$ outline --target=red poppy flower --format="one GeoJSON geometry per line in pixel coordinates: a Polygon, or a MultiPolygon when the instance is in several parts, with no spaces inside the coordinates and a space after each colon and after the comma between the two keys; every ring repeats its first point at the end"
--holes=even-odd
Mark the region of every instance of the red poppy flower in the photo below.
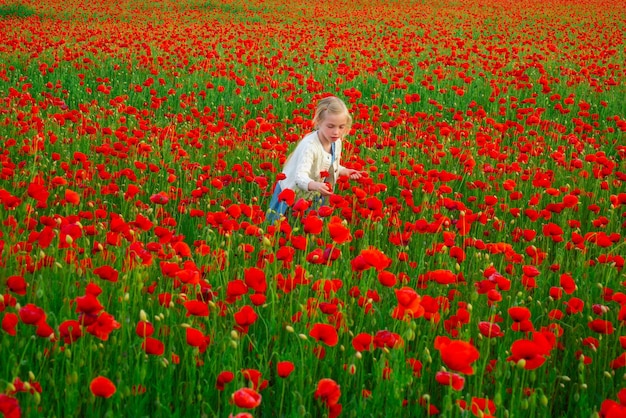
{"type": "Polygon", "coordinates": [[[172,294],[168,292],[164,293],[162,293],[158,294],[158,301],[159,305],[168,308],[172,302],[172,294]]]}
{"type": "Polygon", "coordinates": [[[289,206],[293,206],[295,199],[295,194],[294,190],[290,189],[285,189],[281,191],[281,192],[278,196],[278,201],[286,203],[289,206]]]}
{"type": "Polygon", "coordinates": [[[511,347],[511,354],[506,360],[517,362],[523,360],[524,369],[531,370],[536,369],[544,363],[552,348],[550,341],[541,332],[534,332],[531,339],[518,340],[513,343],[511,347]]]}
{"type": "Polygon", "coordinates": [[[295,203],[292,208],[292,209],[294,213],[297,217],[301,216],[310,208],[311,204],[311,202],[302,198],[295,202],[295,203]]]}
{"type": "Polygon", "coordinates": [[[102,376],[98,376],[91,381],[90,386],[90,390],[92,394],[98,397],[108,398],[112,396],[116,391],[116,387],[111,380],[107,378],[102,376]]]}
{"type": "Polygon", "coordinates": [[[512,307],[508,309],[508,312],[513,321],[520,322],[525,320],[529,320],[531,316],[531,313],[529,309],[525,307],[512,307]]]}
{"type": "Polygon", "coordinates": [[[92,283],[87,284],[85,288],[85,293],[88,294],[92,295],[96,297],[100,295],[102,293],[102,289],[97,284],[92,282],[92,283]]]}
{"type": "Polygon", "coordinates": [[[0,414],[3,414],[4,418],[21,418],[21,411],[18,400],[10,396],[4,394],[0,394],[0,414]]]}
{"type": "Polygon", "coordinates": [[[446,337],[438,336],[435,339],[435,349],[439,350],[441,355],[442,360],[447,367],[456,372],[467,374],[473,374],[474,370],[470,365],[480,357],[480,354],[476,348],[469,342],[458,340],[451,340],[446,337]]]}
{"type": "Polygon", "coordinates": [[[415,318],[421,317],[425,313],[424,307],[421,306],[420,301],[420,297],[415,290],[409,287],[403,287],[400,289],[395,289],[395,292],[398,305],[392,313],[392,317],[396,319],[415,318]]]}
{"type": "Polygon", "coordinates": [[[385,270],[378,272],[378,280],[383,286],[387,287],[391,287],[395,286],[397,282],[397,278],[395,274],[386,270],[385,270]]]}
{"type": "Polygon", "coordinates": [[[177,255],[183,258],[186,258],[191,256],[191,250],[188,244],[182,241],[179,241],[172,245],[172,249],[174,250],[177,255]]]}
{"type": "Polygon", "coordinates": [[[548,223],[542,226],[542,231],[543,235],[550,238],[555,242],[562,242],[564,239],[562,235],[564,231],[560,226],[554,223],[548,223]]]}
{"type": "Polygon", "coordinates": [[[422,377],[421,376],[423,365],[421,361],[413,358],[409,358],[408,360],[407,358],[407,363],[411,368],[414,376],[418,377],[422,377]]]}
{"type": "Polygon", "coordinates": [[[307,237],[302,235],[294,235],[292,236],[291,237],[291,243],[295,249],[300,250],[305,250],[307,246],[307,237]]]}
{"type": "Polygon", "coordinates": [[[248,287],[245,282],[239,279],[235,279],[228,282],[226,292],[226,303],[233,303],[247,293],[248,293],[248,287]]]}
{"type": "Polygon", "coordinates": [[[28,196],[40,202],[45,202],[48,198],[50,194],[44,185],[37,183],[30,183],[28,187],[27,192],[28,196]]]}
{"type": "Polygon", "coordinates": [[[617,394],[618,403],[611,399],[607,399],[602,402],[602,406],[600,408],[600,416],[603,418],[617,418],[621,417],[626,416],[626,389],[621,389],[617,394]]]}
{"type": "Polygon", "coordinates": [[[169,199],[166,193],[162,192],[153,195],[150,197],[150,201],[158,205],[164,205],[168,203],[169,199]]]}
{"type": "Polygon", "coordinates": [[[154,225],[152,221],[148,218],[140,214],[136,214],[135,221],[132,222],[132,225],[144,231],[149,231],[154,225]]]}
{"type": "Polygon", "coordinates": [[[205,317],[209,316],[209,307],[207,303],[202,301],[196,300],[192,300],[184,303],[184,305],[187,310],[186,316],[188,317],[190,316],[205,317]]]}
{"type": "Polygon", "coordinates": [[[499,325],[495,323],[485,321],[481,321],[478,325],[480,333],[484,336],[488,338],[501,337],[505,335],[501,330],[499,325]]]}
{"type": "Polygon", "coordinates": [[[322,205],[318,210],[318,216],[325,218],[331,216],[334,210],[332,207],[326,205],[322,205]]]}
{"type": "Polygon", "coordinates": [[[87,332],[104,341],[107,341],[111,332],[116,329],[118,329],[122,326],[115,319],[112,315],[106,312],[102,312],[97,318],[94,322],[87,327],[87,332]]]}
{"type": "Polygon", "coordinates": [[[361,254],[368,264],[373,267],[378,271],[384,270],[390,266],[392,262],[392,259],[385,255],[383,252],[376,248],[372,247],[368,249],[362,250],[360,254],[361,254]]]}
{"type": "Polygon", "coordinates": [[[553,286],[549,289],[549,294],[552,299],[557,300],[561,299],[563,296],[563,289],[559,287],[553,286]]]}
{"type": "Polygon", "coordinates": [[[526,332],[531,331],[535,328],[530,320],[531,314],[529,309],[525,307],[512,307],[508,309],[509,316],[513,319],[512,329],[515,331],[519,331],[526,332]]]}
{"type": "Polygon", "coordinates": [[[265,379],[262,379],[262,374],[259,370],[255,369],[243,369],[242,372],[243,378],[252,383],[252,388],[259,391],[265,389],[269,383],[269,381],[265,379]]]}
{"type": "Polygon", "coordinates": [[[459,374],[441,371],[436,373],[435,377],[437,382],[443,385],[450,386],[453,390],[458,391],[462,390],[465,382],[465,378],[459,374]]]}
{"type": "Polygon", "coordinates": [[[279,377],[284,378],[288,377],[293,371],[294,371],[295,367],[293,363],[289,361],[282,361],[277,363],[277,373],[279,377]]]}
{"type": "Polygon", "coordinates": [[[456,274],[449,270],[440,269],[440,270],[429,271],[424,275],[424,279],[429,281],[433,281],[439,284],[452,284],[457,282],[458,278],[456,274]]]}
{"type": "Polygon", "coordinates": [[[365,258],[361,255],[357,255],[352,261],[351,259],[351,265],[352,271],[359,272],[365,271],[371,267],[367,262],[365,258]]]}
{"type": "Polygon", "coordinates": [[[372,350],[373,346],[373,337],[369,334],[365,333],[361,333],[352,338],[352,344],[353,348],[357,351],[368,351],[372,350]]]}
{"type": "Polygon", "coordinates": [[[612,334],[614,331],[613,325],[610,321],[599,319],[594,319],[588,323],[588,327],[593,331],[602,334],[612,334]]]}
{"type": "Polygon", "coordinates": [[[10,276],[7,280],[6,284],[10,291],[16,294],[21,295],[25,295],[26,293],[27,284],[25,280],[22,276],[17,276],[13,275],[15,276],[10,276]]]}
{"type": "Polygon", "coordinates": [[[87,293],[83,296],[79,296],[75,298],[76,306],[76,312],[80,313],[89,314],[96,314],[102,311],[104,308],[100,303],[97,298],[97,297],[90,293],[87,293]]]}
{"type": "Polygon", "coordinates": [[[135,329],[136,334],[140,337],[144,338],[153,335],[154,331],[154,327],[150,322],[146,321],[139,321],[135,329]]]}
{"type": "Polygon", "coordinates": [[[64,195],[66,202],[67,202],[73,205],[78,205],[80,202],[80,195],[76,192],[72,190],[68,189],[66,189],[64,195]]]}
{"type": "Polygon", "coordinates": [[[361,251],[360,254],[351,261],[353,271],[363,271],[373,267],[377,270],[381,271],[387,268],[391,265],[392,259],[386,256],[383,252],[376,248],[372,247],[361,251]]]}
{"type": "Polygon", "coordinates": [[[565,304],[567,304],[566,313],[570,315],[571,315],[582,312],[584,307],[584,301],[578,298],[574,297],[573,297],[565,304]]]}
{"type": "Polygon", "coordinates": [[[246,305],[233,315],[237,325],[236,329],[241,332],[247,332],[250,325],[251,325],[257,320],[258,316],[252,307],[246,305]]]}
{"type": "Polygon", "coordinates": [[[598,415],[602,418],[622,418],[626,416],[626,404],[622,403],[619,403],[611,399],[607,399],[602,402],[601,407],[598,415]]]}
{"type": "Polygon", "coordinates": [[[321,248],[317,248],[307,254],[306,258],[307,262],[314,264],[323,264],[328,263],[329,259],[326,256],[324,252],[321,248]]]}
{"type": "Polygon", "coordinates": [[[337,244],[341,244],[346,242],[350,242],[352,240],[352,236],[349,228],[342,223],[339,218],[334,218],[328,225],[328,229],[332,240],[337,244]]]}
{"type": "Polygon", "coordinates": [[[232,396],[232,401],[237,407],[247,409],[253,409],[259,406],[262,398],[260,394],[254,390],[250,388],[242,388],[235,392],[232,396]]]}
{"type": "Polygon", "coordinates": [[[64,342],[66,344],[70,344],[76,341],[83,335],[80,323],[75,320],[67,320],[59,325],[59,333],[60,337],[64,342]]]}
{"type": "Polygon", "coordinates": [[[187,344],[193,347],[198,347],[201,353],[205,351],[207,346],[210,341],[210,339],[204,335],[201,331],[191,327],[186,327],[186,340],[187,344]]]}
{"type": "Polygon", "coordinates": [[[526,276],[531,277],[535,277],[539,275],[540,273],[538,269],[534,266],[528,265],[524,265],[522,268],[523,274],[526,276]]]}
{"type": "Polygon", "coordinates": [[[2,329],[8,334],[12,336],[16,336],[16,327],[19,321],[18,317],[15,313],[9,312],[4,315],[1,323],[2,329]]]}
{"type": "Polygon", "coordinates": [[[106,265],[93,269],[93,273],[99,276],[101,279],[112,282],[118,282],[119,272],[110,266],[106,265]]]}
{"type": "Polygon", "coordinates": [[[258,306],[265,304],[267,297],[265,294],[257,293],[249,296],[250,300],[251,301],[253,305],[258,306]]]}
{"type": "Polygon", "coordinates": [[[333,294],[343,287],[343,281],[340,279],[320,279],[315,281],[311,287],[314,291],[321,293],[328,299],[333,294]]]}
{"type": "Polygon", "coordinates": [[[340,386],[333,380],[329,378],[322,378],[318,382],[314,397],[322,402],[329,407],[338,404],[341,395],[340,386]]]}
{"type": "Polygon", "coordinates": [[[496,412],[496,406],[494,401],[490,399],[482,398],[472,397],[471,402],[471,406],[470,408],[473,414],[478,417],[484,417],[493,416],[496,412]]]}
{"type": "Polygon", "coordinates": [[[38,235],[37,237],[37,241],[39,245],[42,249],[45,249],[49,247],[55,235],[54,229],[49,226],[45,226],[42,230],[38,235]]]}
{"type": "Polygon", "coordinates": [[[216,381],[216,389],[223,391],[225,387],[226,384],[231,382],[234,378],[234,373],[230,371],[223,371],[217,376],[216,381]]]}
{"type": "Polygon", "coordinates": [[[316,323],[313,327],[309,333],[310,336],[318,341],[322,342],[329,346],[335,346],[338,342],[338,334],[336,329],[332,325],[320,323],[316,323]]]}
{"type": "Polygon", "coordinates": [[[373,339],[373,343],[376,348],[381,348],[381,349],[385,347],[390,348],[396,348],[401,347],[405,344],[402,338],[399,334],[389,331],[385,330],[381,330],[376,333],[373,339]]]}
{"type": "Polygon", "coordinates": [[[612,369],[616,369],[621,368],[626,366],[626,353],[622,353],[619,355],[614,359],[610,362],[610,366],[612,369]]]}
{"type": "Polygon", "coordinates": [[[565,273],[560,276],[560,284],[564,291],[568,294],[571,294],[578,288],[574,279],[570,274],[566,273],[565,273]]]}
{"type": "Polygon", "coordinates": [[[21,321],[25,324],[30,325],[34,325],[41,321],[41,320],[45,320],[46,316],[43,309],[31,303],[29,303],[19,309],[18,313],[21,321]]]}
{"type": "Polygon", "coordinates": [[[245,270],[244,275],[245,284],[256,292],[259,293],[265,293],[267,289],[267,285],[266,276],[264,271],[256,267],[252,267],[245,270]]]}
{"type": "Polygon", "coordinates": [[[304,232],[309,234],[318,235],[322,232],[323,226],[323,220],[316,216],[311,215],[302,220],[303,224],[304,228],[303,227],[304,232]]]}
{"type": "Polygon", "coordinates": [[[283,261],[283,266],[288,267],[293,259],[293,258],[296,253],[296,252],[295,248],[288,245],[284,245],[279,248],[276,253],[276,259],[282,261],[283,261]]]}
{"type": "Polygon", "coordinates": [[[53,336],[54,335],[54,331],[52,327],[44,320],[40,320],[36,325],[36,335],[42,338],[49,338],[53,336]]]}
{"type": "Polygon", "coordinates": [[[163,342],[157,339],[150,337],[146,337],[143,342],[141,346],[144,351],[148,354],[152,355],[156,355],[158,356],[163,354],[165,348],[163,342]]]}
{"type": "Polygon", "coordinates": [[[462,263],[466,258],[466,254],[464,250],[460,247],[456,246],[452,246],[449,251],[450,258],[451,257],[456,259],[458,263],[462,263]]]}

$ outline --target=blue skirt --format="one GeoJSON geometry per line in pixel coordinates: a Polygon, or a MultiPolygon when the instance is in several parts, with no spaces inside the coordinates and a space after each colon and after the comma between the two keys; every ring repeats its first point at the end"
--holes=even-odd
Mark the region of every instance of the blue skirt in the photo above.
{"type": "Polygon", "coordinates": [[[280,185],[277,181],[273,195],[270,202],[269,209],[266,215],[266,219],[268,223],[273,223],[286,213],[288,206],[284,201],[279,201],[278,197],[282,190],[280,185]]]}

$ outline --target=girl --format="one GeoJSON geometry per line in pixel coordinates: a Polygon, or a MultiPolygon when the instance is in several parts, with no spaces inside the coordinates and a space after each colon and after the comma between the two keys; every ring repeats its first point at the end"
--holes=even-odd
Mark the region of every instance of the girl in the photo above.
{"type": "Polygon", "coordinates": [[[276,183],[267,218],[270,224],[284,215],[288,207],[287,203],[278,200],[280,193],[287,189],[293,190],[297,198],[303,198],[307,200],[327,197],[331,195],[337,176],[348,176],[352,179],[361,179],[360,171],[343,167],[340,163],[343,136],[350,131],[352,118],[344,102],[338,98],[332,96],[321,99],[318,103],[313,120],[315,131],[305,136],[297,145],[294,151],[287,159],[282,171],[284,178],[276,183]]]}

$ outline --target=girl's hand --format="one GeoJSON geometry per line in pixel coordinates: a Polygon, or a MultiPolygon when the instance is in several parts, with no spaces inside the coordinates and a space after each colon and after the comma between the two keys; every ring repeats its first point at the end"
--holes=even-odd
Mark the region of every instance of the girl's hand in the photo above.
{"type": "Polygon", "coordinates": [[[364,176],[362,172],[353,169],[350,169],[346,170],[346,175],[348,175],[350,179],[355,180],[361,179],[364,176]]]}
{"type": "Polygon", "coordinates": [[[308,185],[308,190],[311,191],[315,191],[319,192],[322,196],[329,196],[333,194],[331,186],[328,183],[311,181],[308,185]]]}

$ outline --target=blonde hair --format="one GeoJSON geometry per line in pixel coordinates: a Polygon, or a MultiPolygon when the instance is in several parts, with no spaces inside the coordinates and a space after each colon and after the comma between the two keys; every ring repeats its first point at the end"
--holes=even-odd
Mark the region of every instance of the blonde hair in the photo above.
{"type": "MultiPolygon", "coordinates": [[[[346,125],[345,130],[346,134],[350,132],[352,121],[352,117],[347,107],[343,101],[337,97],[333,96],[329,96],[319,100],[317,104],[316,110],[312,121],[314,129],[318,129],[318,125],[325,119],[327,113],[336,115],[339,114],[346,114],[346,125]]],[[[282,166],[285,167],[293,155],[293,150],[287,157],[282,166]]],[[[302,140],[301,138],[297,143],[294,151],[298,146],[302,140]]]]}
{"type": "Polygon", "coordinates": [[[319,125],[325,118],[327,113],[336,115],[341,114],[346,114],[346,127],[345,132],[349,134],[352,123],[352,118],[345,103],[340,99],[334,96],[328,96],[318,101],[313,120],[313,125],[316,130],[319,125]]]}

